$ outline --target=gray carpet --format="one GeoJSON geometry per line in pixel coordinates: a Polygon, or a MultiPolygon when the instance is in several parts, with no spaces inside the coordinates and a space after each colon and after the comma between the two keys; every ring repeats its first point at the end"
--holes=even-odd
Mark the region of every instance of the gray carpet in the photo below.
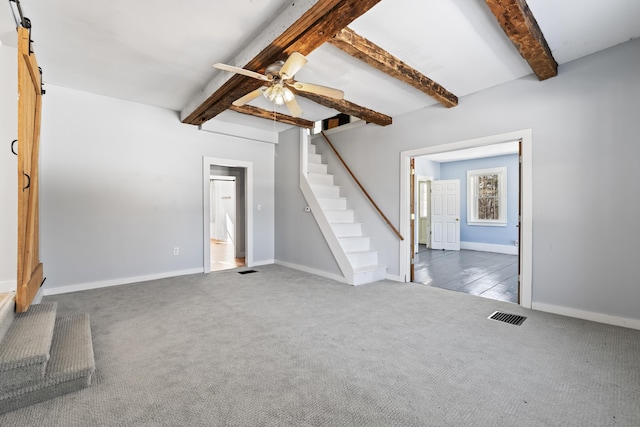
{"type": "Polygon", "coordinates": [[[440,426],[640,426],[640,331],[632,330],[520,309],[515,305],[416,284],[385,282],[354,287],[277,266],[256,267],[257,273],[241,275],[236,270],[177,278],[49,297],[45,301],[57,301],[59,314],[90,313],[97,371],[92,387],[0,416],[0,425],[15,426],[440,426]],[[485,319],[497,309],[529,316],[521,327],[485,319]]]}

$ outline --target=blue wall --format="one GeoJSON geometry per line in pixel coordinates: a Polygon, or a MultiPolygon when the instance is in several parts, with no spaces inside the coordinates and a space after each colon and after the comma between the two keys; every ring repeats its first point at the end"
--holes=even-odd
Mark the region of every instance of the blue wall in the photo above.
{"type": "Polygon", "coordinates": [[[460,238],[461,242],[467,242],[484,243],[513,246],[518,237],[517,219],[518,213],[518,190],[519,186],[518,165],[518,154],[507,155],[462,161],[441,163],[439,179],[443,180],[456,179],[460,180],[460,199],[461,219],[460,238]],[[470,170],[491,168],[507,166],[507,227],[467,225],[467,171],[470,170]]]}

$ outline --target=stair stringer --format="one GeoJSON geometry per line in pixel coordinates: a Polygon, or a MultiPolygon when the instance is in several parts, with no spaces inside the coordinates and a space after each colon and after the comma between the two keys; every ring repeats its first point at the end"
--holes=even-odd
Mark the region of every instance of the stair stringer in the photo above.
{"type": "Polygon", "coordinates": [[[310,142],[309,135],[309,131],[305,129],[300,129],[300,188],[313,216],[321,231],[321,232],[343,275],[346,283],[352,285],[354,284],[354,271],[346,254],[337,238],[318,201],[314,193],[308,180],[308,151],[310,142]]]}
{"type": "Polygon", "coordinates": [[[310,185],[306,174],[300,173],[300,188],[314,218],[320,229],[322,234],[330,249],[344,277],[346,283],[354,285],[354,270],[346,254],[337,238],[320,205],[310,185]]]}

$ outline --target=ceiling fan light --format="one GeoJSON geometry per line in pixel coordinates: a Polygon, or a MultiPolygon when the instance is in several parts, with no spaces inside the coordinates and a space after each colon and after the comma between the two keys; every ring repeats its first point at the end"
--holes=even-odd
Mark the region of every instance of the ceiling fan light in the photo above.
{"type": "Polygon", "coordinates": [[[294,99],[294,95],[292,91],[284,86],[280,83],[276,83],[271,86],[266,90],[265,89],[264,95],[269,101],[274,103],[279,106],[283,105],[288,102],[294,99]]]}
{"type": "Polygon", "coordinates": [[[284,102],[286,103],[290,102],[294,99],[294,95],[292,91],[287,87],[283,87],[283,94],[284,102]]]}
{"type": "Polygon", "coordinates": [[[276,86],[271,86],[265,90],[264,94],[265,98],[269,100],[270,102],[274,102],[274,99],[276,95],[274,88],[276,86]]]}

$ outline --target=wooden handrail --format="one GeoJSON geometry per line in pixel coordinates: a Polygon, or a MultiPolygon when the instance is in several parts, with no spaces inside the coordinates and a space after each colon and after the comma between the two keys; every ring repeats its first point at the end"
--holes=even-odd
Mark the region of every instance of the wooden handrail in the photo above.
{"type": "Polygon", "coordinates": [[[404,240],[403,236],[400,233],[381,210],[362,185],[348,166],[331,142],[323,131],[320,132],[324,138],[329,146],[333,151],[344,167],[375,209],[382,218],[400,240],[404,240]]]}

